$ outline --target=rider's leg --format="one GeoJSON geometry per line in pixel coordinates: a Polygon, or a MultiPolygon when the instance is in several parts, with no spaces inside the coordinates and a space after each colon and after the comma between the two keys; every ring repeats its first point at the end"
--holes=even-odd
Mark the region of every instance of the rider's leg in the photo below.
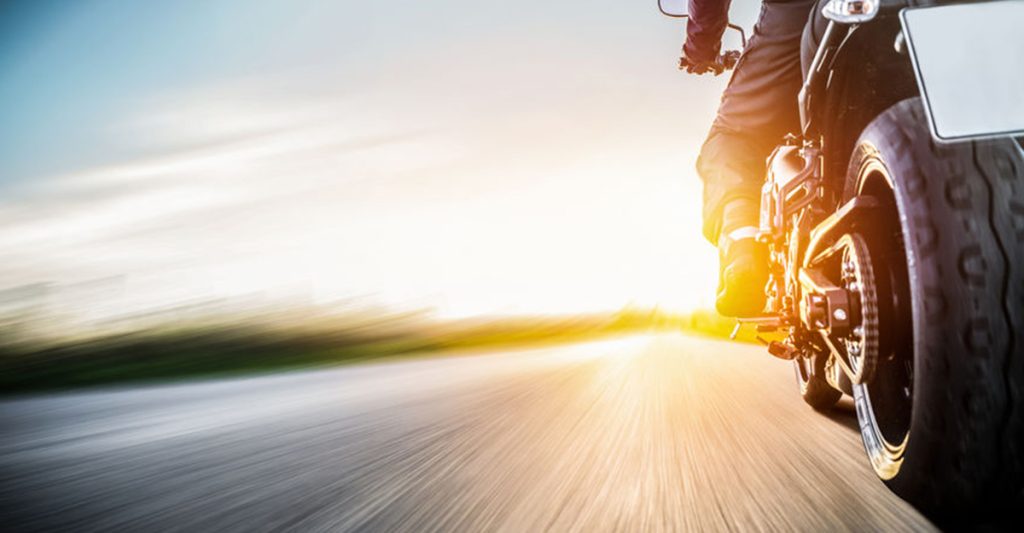
{"type": "Polygon", "coordinates": [[[717,302],[719,313],[735,316],[747,316],[759,313],[764,307],[763,285],[767,279],[767,252],[751,238],[758,223],[760,190],[764,179],[766,157],[785,134],[799,131],[797,96],[802,81],[800,57],[801,34],[815,0],[764,1],[758,22],[723,96],[717,116],[699,157],[697,167],[704,184],[704,236],[719,247],[722,271],[717,302]]]}

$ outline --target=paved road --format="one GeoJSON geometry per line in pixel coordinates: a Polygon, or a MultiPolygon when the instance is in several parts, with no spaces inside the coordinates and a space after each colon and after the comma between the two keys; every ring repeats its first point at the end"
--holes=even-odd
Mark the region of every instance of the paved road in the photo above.
{"type": "Polygon", "coordinates": [[[394,362],[238,380],[36,397],[0,402],[0,492],[4,529],[243,531],[272,530],[648,531],[665,530],[925,530],[933,527],[874,478],[864,459],[850,406],[828,418],[806,408],[795,392],[790,367],[749,346],[671,335],[512,352],[394,362]]]}

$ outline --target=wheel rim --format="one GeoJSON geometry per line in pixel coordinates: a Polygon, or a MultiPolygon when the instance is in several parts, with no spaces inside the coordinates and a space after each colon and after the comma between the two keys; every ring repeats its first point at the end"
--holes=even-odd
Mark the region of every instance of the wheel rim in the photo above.
{"type": "Polygon", "coordinates": [[[876,472],[883,480],[891,479],[897,475],[902,464],[910,435],[914,372],[911,322],[908,287],[907,264],[898,209],[893,189],[893,182],[884,164],[876,158],[869,158],[862,167],[858,179],[858,194],[871,195],[879,200],[881,212],[875,223],[863,229],[874,253],[876,293],[879,297],[878,308],[881,341],[873,379],[853,387],[854,399],[865,449],[876,472]]]}

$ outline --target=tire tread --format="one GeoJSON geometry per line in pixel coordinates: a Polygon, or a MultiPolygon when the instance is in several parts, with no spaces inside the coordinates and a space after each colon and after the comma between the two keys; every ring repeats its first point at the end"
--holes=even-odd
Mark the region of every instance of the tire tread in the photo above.
{"type": "Polygon", "coordinates": [[[916,273],[915,300],[915,396],[908,450],[900,474],[887,482],[893,490],[925,510],[942,513],[992,506],[1020,489],[1024,440],[1024,360],[1021,334],[1024,330],[1024,161],[1012,140],[991,140],[952,144],[937,144],[929,134],[921,100],[915,97],[893,105],[866,128],[857,150],[869,145],[883,154],[895,179],[907,246],[909,268],[916,273]]]}

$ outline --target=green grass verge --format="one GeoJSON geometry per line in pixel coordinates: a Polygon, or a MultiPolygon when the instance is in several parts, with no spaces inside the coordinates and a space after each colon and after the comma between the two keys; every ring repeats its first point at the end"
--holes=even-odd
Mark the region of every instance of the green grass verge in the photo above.
{"type": "Polygon", "coordinates": [[[0,394],[8,394],[133,382],[148,382],[259,373],[358,362],[374,359],[424,353],[461,351],[485,348],[538,346],[582,341],[615,335],[660,329],[678,329],[679,323],[650,313],[619,313],[612,316],[565,318],[525,318],[426,325],[416,328],[403,328],[371,334],[355,332],[291,333],[271,333],[245,328],[144,333],[34,349],[7,349],[0,352],[0,394]]]}

